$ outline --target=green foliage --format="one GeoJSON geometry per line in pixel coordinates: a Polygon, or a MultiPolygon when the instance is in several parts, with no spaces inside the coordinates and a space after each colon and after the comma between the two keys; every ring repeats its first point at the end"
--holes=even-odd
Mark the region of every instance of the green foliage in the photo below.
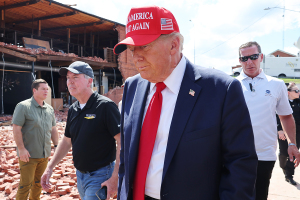
{"type": "Polygon", "coordinates": [[[292,79],[294,78],[278,78],[284,81],[286,83],[293,82],[297,84],[300,84],[300,79],[298,78],[292,79]]]}

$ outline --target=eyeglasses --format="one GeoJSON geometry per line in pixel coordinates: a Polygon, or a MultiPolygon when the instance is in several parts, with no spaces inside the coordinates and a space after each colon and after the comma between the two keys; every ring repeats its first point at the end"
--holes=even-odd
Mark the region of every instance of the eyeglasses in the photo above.
{"type": "Polygon", "coordinates": [[[249,57],[251,60],[257,60],[259,57],[260,53],[256,54],[255,54],[248,56],[244,56],[239,58],[241,62],[245,62],[248,61],[249,57]]]}
{"type": "Polygon", "coordinates": [[[300,91],[300,90],[291,90],[289,91],[294,91],[295,93],[299,93],[300,91]]]}

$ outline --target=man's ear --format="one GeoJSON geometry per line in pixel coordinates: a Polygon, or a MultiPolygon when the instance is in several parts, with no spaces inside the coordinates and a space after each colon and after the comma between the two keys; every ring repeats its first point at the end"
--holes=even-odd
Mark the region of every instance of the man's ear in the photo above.
{"type": "Polygon", "coordinates": [[[91,78],[88,79],[89,86],[93,83],[93,79],[91,78]]]}
{"type": "Polygon", "coordinates": [[[180,40],[178,36],[176,36],[172,38],[171,45],[171,54],[173,55],[178,52],[179,52],[180,40]]]}
{"type": "Polygon", "coordinates": [[[261,55],[261,63],[263,60],[264,54],[261,53],[260,57],[261,55]]]}

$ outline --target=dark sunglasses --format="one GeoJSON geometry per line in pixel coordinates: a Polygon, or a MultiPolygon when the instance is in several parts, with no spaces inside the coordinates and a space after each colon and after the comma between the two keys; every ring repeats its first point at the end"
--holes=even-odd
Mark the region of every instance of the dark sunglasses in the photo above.
{"type": "Polygon", "coordinates": [[[245,62],[248,61],[249,57],[252,61],[253,60],[259,59],[258,58],[260,54],[259,52],[258,54],[254,54],[249,56],[244,56],[239,58],[241,62],[245,62]]]}
{"type": "Polygon", "coordinates": [[[300,90],[291,90],[289,91],[294,91],[295,93],[299,93],[300,91],[300,90]]]}

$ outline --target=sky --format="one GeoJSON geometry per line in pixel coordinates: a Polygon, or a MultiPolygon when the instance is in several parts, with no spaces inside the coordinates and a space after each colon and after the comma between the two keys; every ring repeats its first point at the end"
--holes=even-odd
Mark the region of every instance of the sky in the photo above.
{"type": "Polygon", "coordinates": [[[132,7],[136,7],[152,5],[163,7],[171,11],[175,17],[179,25],[180,31],[184,38],[184,48],[183,53],[191,62],[204,67],[208,67],[218,69],[229,74],[233,73],[231,67],[239,64],[238,55],[238,49],[240,45],[250,41],[255,41],[259,43],[264,54],[267,55],[278,49],[297,55],[300,50],[293,45],[300,36],[300,0],[252,0],[248,1],[232,0],[130,0],[55,0],[64,4],[78,4],[74,8],[120,23],[125,25],[128,14],[132,7]],[[268,7],[272,9],[263,10],[268,7]]]}

